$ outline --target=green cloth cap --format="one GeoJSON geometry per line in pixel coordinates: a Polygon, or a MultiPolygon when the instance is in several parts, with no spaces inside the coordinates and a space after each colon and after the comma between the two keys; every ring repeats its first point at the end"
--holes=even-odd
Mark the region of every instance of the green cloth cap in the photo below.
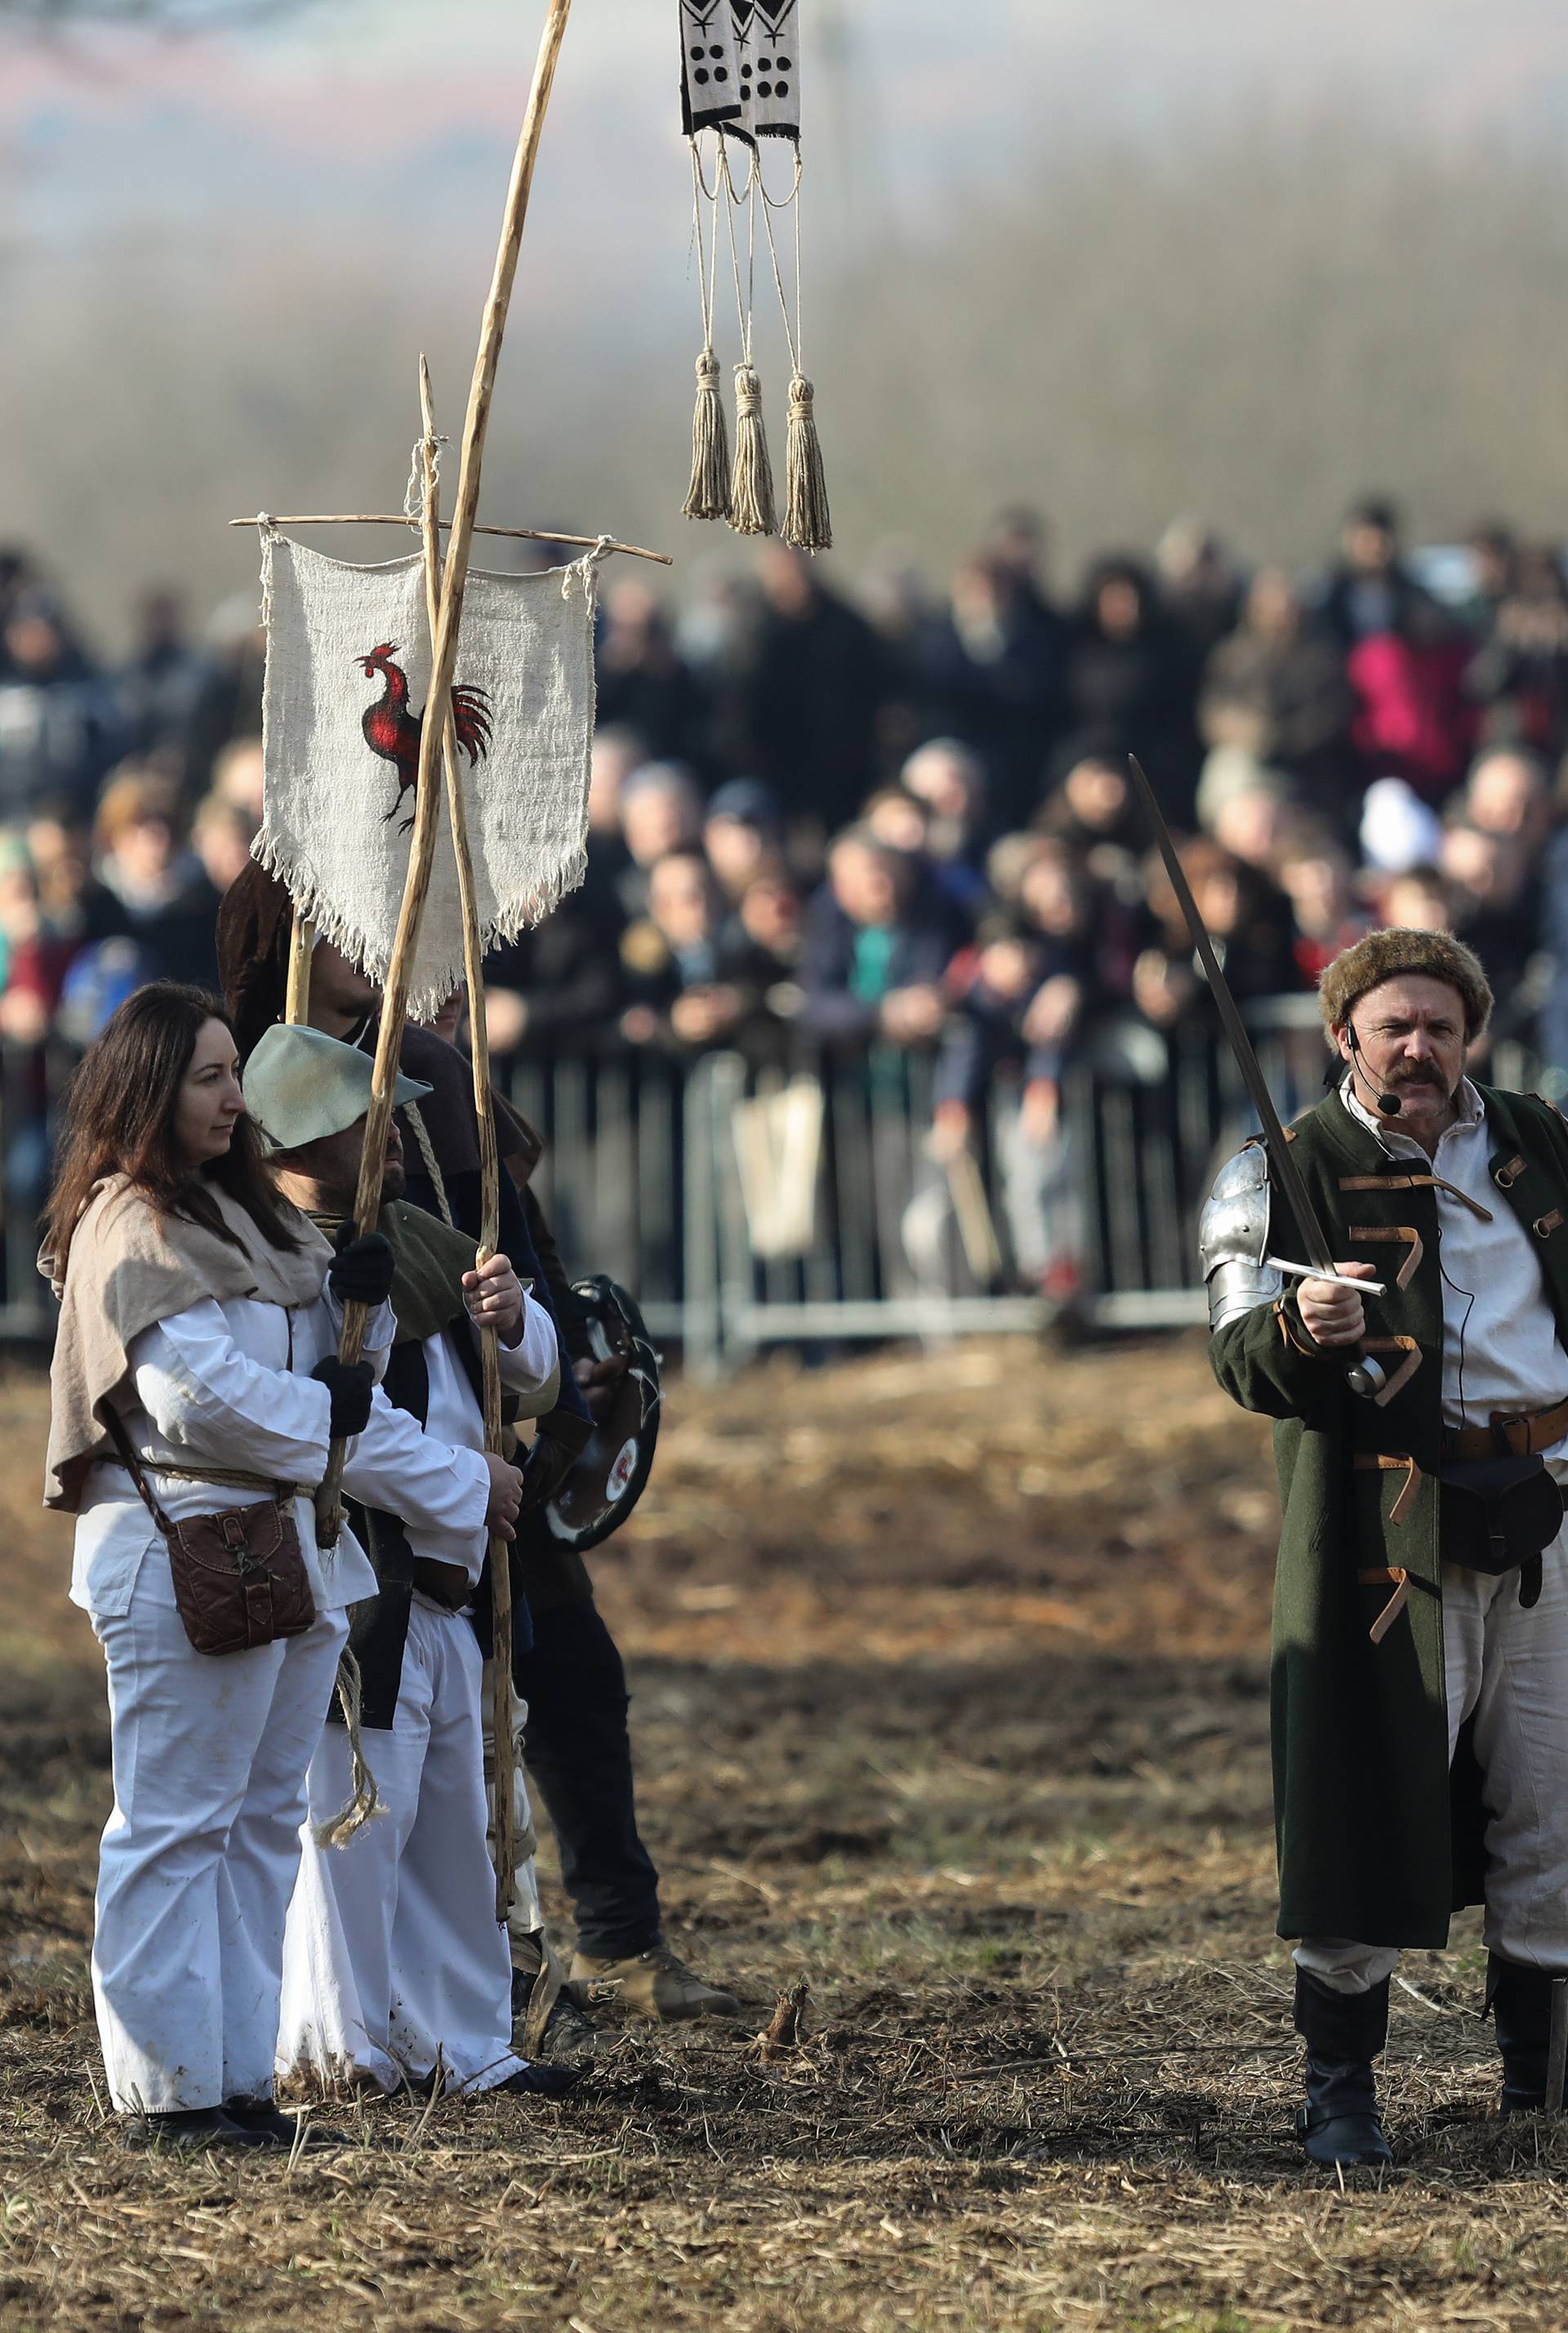
{"type": "MultiPolygon", "coordinates": [[[[371,1099],[373,1065],[372,1057],[308,1025],[275,1023],[266,1029],[250,1054],[241,1080],[247,1108],[271,1148],[291,1150],[346,1130],[366,1114],[371,1099]]],[[[394,1107],[410,1103],[430,1093],[430,1086],[398,1074],[394,1092],[394,1107]]]]}

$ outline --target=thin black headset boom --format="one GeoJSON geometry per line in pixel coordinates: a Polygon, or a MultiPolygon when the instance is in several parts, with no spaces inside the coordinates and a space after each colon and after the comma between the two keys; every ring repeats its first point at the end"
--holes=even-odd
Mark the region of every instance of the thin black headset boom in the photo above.
{"type": "MultiPolygon", "coordinates": [[[[1348,1039],[1354,1059],[1353,1067],[1359,1069],[1370,1090],[1373,1091],[1371,1080],[1367,1079],[1362,1061],[1361,1043],[1352,1021],[1347,1016],[1346,1027],[1348,1039]]],[[[1402,1101],[1398,1095],[1390,1091],[1375,1093],[1380,1111],[1387,1117],[1397,1117],[1402,1109],[1402,1101]]]]}

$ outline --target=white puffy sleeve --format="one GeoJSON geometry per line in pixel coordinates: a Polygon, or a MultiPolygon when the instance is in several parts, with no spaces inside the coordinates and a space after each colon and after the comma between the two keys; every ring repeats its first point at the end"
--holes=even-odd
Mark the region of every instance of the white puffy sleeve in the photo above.
{"type": "Polygon", "coordinates": [[[329,1445],[330,1397],[326,1387],[313,1378],[262,1365],[245,1353],[216,1301],[207,1301],[144,1330],[131,1340],[129,1354],[137,1400],[165,1439],[208,1464],[284,1480],[315,1483],[325,1472],[329,1445]]]}
{"type": "MultiPolygon", "coordinates": [[[[379,1384],[384,1377],[396,1335],[396,1318],[390,1304],[385,1301],[369,1313],[363,1337],[361,1359],[370,1365],[374,1382],[379,1384]]],[[[344,1305],[325,1282],[318,1303],[329,1334],[322,1340],[322,1353],[337,1351],[341,1331],[344,1305]]]]}
{"type": "Polygon", "coordinates": [[[349,1445],[343,1484],[349,1495],[365,1506],[394,1514],[417,1531],[470,1534],[483,1527],[489,1500],[489,1467],[478,1450],[451,1445],[425,1431],[412,1414],[390,1403],[379,1385],[373,1395],[370,1417],[365,1431],[349,1445]]]}
{"type": "Polygon", "coordinates": [[[501,1380],[506,1389],[524,1395],[534,1393],[547,1384],[559,1369],[560,1359],[556,1330],[553,1318],[544,1305],[525,1292],[522,1331],[517,1343],[511,1347],[497,1339],[501,1380]]]}

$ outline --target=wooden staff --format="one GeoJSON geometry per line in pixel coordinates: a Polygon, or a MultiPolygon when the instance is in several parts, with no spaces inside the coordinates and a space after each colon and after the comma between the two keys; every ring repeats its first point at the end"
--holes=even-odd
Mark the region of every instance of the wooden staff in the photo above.
{"type": "MultiPolygon", "coordinates": [[[[484,443],[537,152],[571,0],[551,0],[509,185],[492,283],[485,309],[465,425],[455,514],[444,573],[431,678],[422,722],[414,826],[406,882],[381,1008],[355,1212],[356,1234],[363,1237],[373,1228],[379,1208],[384,1155],[418,930],[431,875],[438,815],[438,762],[447,727],[465,590],[477,508],[484,443]]],[[[317,1501],[317,1541],[324,1547],[334,1543],[341,1522],[340,1497],[345,1445],[335,1438],[317,1501]]],[[[367,1318],[365,1306],[346,1304],[339,1355],[351,1363],[361,1357],[367,1318]]]]}
{"type": "Polygon", "coordinates": [[[293,912],[284,1019],[288,1025],[301,1024],[308,1019],[312,956],[314,940],[314,925],[296,909],[293,912]]]}
{"type": "MultiPolygon", "coordinates": [[[[341,1655],[334,1686],[350,1749],[351,1786],[348,1800],[336,1817],[313,1828],[317,1846],[343,1846],[375,1813],[384,1812],[373,1774],[365,1759],[361,1722],[361,1676],[356,1656],[345,1644],[341,1655]]],[[[289,1026],[307,1022],[315,926],[295,908],[293,915],[288,964],[284,1020],[289,1026]]]]}
{"type": "MultiPolygon", "coordinates": [[[[473,1091],[478,1131],[481,1171],[481,1230],[475,1263],[481,1266],[495,1253],[499,1236],[500,1163],[490,1089],[489,1055],[485,1016],[482,939],[455,725],[449,707],[443,744],[445,789],[462,912],[465,977],[469,999],[473,1091]]],[[[495,1858],[497,1920],[504,1923],[510,1912],[516,1865],[514,1798],[515,1759],[512,1728],[513,1619],[510,1542],[492,1532],[489,1548],[493,1622],[492,1714],[495,1858]]],[[[441,573],[435,427],[430,377],[424,355],[418,360],[421,413],[422,529],[428,616],[433,643],[438,631],[441,573]]],[[[486,1449],[503,1455],[502,1392],[497,1330],[486,1323],[480,1330],[484,1420],[486,1449]]]]}

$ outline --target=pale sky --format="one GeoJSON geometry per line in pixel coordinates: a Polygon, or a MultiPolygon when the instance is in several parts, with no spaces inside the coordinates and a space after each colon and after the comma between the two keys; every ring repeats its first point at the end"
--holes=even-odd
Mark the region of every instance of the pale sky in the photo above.
{"type": "MultiPolygon", "coordinates": [[[[824,178],[843,163],[849,145],[875,222],[890,203],[918,215],[951,175],[998,176],[1063,126],[1145,124],[1151,137],[1169,136],[1195,104],[1331,109],[1348,101],[1407,124],[1414,114],[1439,136],[1541,136],[1568,116],[1568,40],[1558,0],[806,0],[806,156],[824,178]]],[[[199,41],[82,32],[51,46],[0,34],[1,244],[79,244],[137,223],[203,234],[265,213],[387,210],[394,226],[423,211],[456,219],[495,206],[494,169],[514,140],[543,11],[534,0],[316,0],[272,29],[199,41]]],[[[680,214],[681,165],[676,130],[674,0],[579,0],[566,34],[551,136],[572,154],[546,174],[594,218],[632,238],[680,214]]]]}
{"type": "MultiPolygon", "coordinates": [[[[295,491],[382,502],[407,441],[406,383],[417,349],[430,352],[442,419],[460,412],[510,162],[544,15],[543,0],[314,0],[269,29],[199,39],[82,31],[47,43],[0,32],[0,405],[24,419],[0,450],[0,532],[43,541],[106,621],[130,578],[184,563],[198,593],[239,581],[251,552],[233,537],[213,548],[222,514],[295,491]]],[[[1040,160],[1061,150],[1202,154],[1205,130],[1346,121],[1444,152],[1561,147],[1568,121],[1566,0],[802,0],[807,312],[832,313],[832,285],[890,282],[943,237],[957,189],[1032,201],[1040,160]]],[[[678,130],[676,0],[575,0],[545,133],[497,405],[497,427],[535,518],[534,471],[565,460],[561,510],[573,516],[596,501],[596,430],[627,437],[607,498],[621,531],[661,521],[626,484],[650,475],[653,444],[678,468],[697,334],[689,176],[678,130]]],[[[832,408],[836,349],[818,346],[815,368],[832,408]]]]}

